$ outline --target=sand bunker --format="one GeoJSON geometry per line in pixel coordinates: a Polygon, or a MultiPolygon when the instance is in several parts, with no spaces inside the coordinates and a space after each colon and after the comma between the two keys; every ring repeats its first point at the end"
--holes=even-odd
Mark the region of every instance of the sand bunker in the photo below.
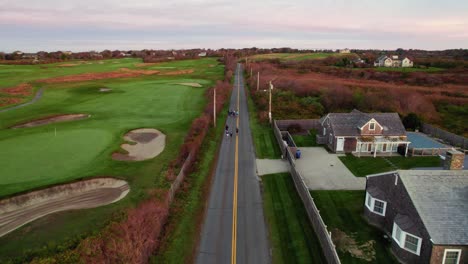
{"type": "Polygon", "coordinates": [[[180,85],[194,87],[203,87],[201,84],[197,83],[176,83],[174,84],[180,85]]]}
{"type": "Polygon", "coordinates": [[[93,208],[109,204],[118,201],[127,195],[130,190],[128,183],[123,180],[112,178],[95,178],[56,186],[20,195],[10,198],[0,200],[0,237],[34,220],[49,214],[61,211],[76,209],[93,208]]]}
{"type": "Polygon", "coordinates": [[[164,150],[165,144],[165,135],[159,131],[155,129],[147,128],[144,128],[131,131],[124,136],[125,141],[137,143],[135,144],[122,144],[121,148],[128,152],[128,154],[124,154],[116,152],[111,155],[114,160],[129,161],[140,161],[154,158],[158,155],[164,150]]]}
{"type": "Polygon", "coordinates": [[[160,74],[163,75],[176,75],[189,74],[194,72],[194,70],[192,69],[187,69],[189,70],[184,70],[170,71],[162,73],[160,74]]]}
{"type": "Polygon", "coordinates": [[[145,75],[151,75],[160,73],[160,71],[154,70],[134,70],[126,68],[121,68],[120,70],[124,72],[135,73],[145,75]]]}
{"type": "Polygon", "coordinates": [[[141,67],[152,66],[157,64],[159,63],[138,63],[134,65],[136,66],[134,67],[141,67]]]}
{"type": "Polygon", "coordinates": [[[73,67],[78,65],[80,64],[71,63],[69,64],[62,64],[56,66],[58,67],[73,67]]]}
{"type": "Polygon", "coordinates": [[[108,88],[101,88],[100,87],[99,92],[109,92],[113,90],[109,88],[108,88]]]}
{"type": "Polygon", "coordinates": [[[65,115],[51,116],[31,121],[13,126],[10,128],[17,128],[34,127],[48,124],[53,123],[69,121],[74,121],[84,119],[90,117],[90,115],[86,114],[67,114],[65,115]]]}

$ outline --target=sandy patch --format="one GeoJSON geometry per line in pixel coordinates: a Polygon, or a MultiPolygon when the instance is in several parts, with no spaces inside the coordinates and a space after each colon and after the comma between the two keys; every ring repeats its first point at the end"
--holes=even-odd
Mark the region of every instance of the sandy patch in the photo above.
{"type": "Polygon", "coordinates": [[[161,73],[161,75],[176,75],[189,74],[194,72],[194,70],[193,69],[190,69],[186,70],[182,70],[172,71],[161,73]]]}
{"type": "Polygon", "coordinates": [[[151,159],[157,156],[164,150],[165,144],[165,135],[159,131],[155,129],[147,128],[143,128],[130,131],[124,136],[124,140],[135,143],[136,144],[128,144],[126,143],[121,145],[121,148],[128,152],[128,154],[124,154],[117,152],[113,153],[111,157],[115,160],[128,161],[140,161],[144,160],[151,159]]]}
{"type": "Polygon", "coordinates": [[[71,64],[65,64],[57,65],[57,67],[71,67],[79,65],[80,64],[69,63],[71,64]]]}
{"type": "Polygon", "coordinates": [[[141,67],[152,66],[157,64],[159,63],[138,63],[134,65],[136,66],[134,67],[141,67]]]}
{"type": "Polygon", "coordinates": [[[197,83],[176,83],[174,84],[180,85],[194,87],[203,87],[201,84],[197,83]]]}
{"type": "Polygon", "coordinates": [[[123,180],[112,178],[95,178],[56,186],[0,200],[0,237],[34,220],[49,214],[61,211],[77,209],[92,208],[109,204],[118,201],[127,195],[130,190],[128,183],[123,180]]]}
{"type": "Polygon", "coordinates": [[[151,75],[160,73],[160,71],[156,70],[134,70],[126,68],[121,68],[120,70],[124,72],[135,73],[145,75],[151,75]]]}
{"type": "Polygon", "coordinates": [[[67,114],[65,115],[51,116],[31,121],[13,126],[10,128],[17,128],[34,127],[48,124],[53,123],[69,121],[72,121],[84,119],[90,117],[90,115],[86,114],[67,114]]]}
{"type": "Polygon", "coordinates": [[[108,88],[101,88],[100,87],[99,92],[109,92],[113,90],[109,88],[108,88]]]}
{"type": "Polygon", "coordinates": [[[354,257],[362,259],[370,262],[375,260],[375,255],[374,244],[377,243],[373,240],[367,241],[366,243],[359,245],[357,243],[352,236],[348,236],[347,234],[340,230],[336,228],[332,230],[332,239],[337,248],[342,251],[350,253],[354,257]]]}

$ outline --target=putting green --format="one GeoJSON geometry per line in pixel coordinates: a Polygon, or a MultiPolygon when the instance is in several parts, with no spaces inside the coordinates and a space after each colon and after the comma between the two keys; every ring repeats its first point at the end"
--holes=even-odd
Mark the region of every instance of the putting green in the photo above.
{"type": "Polygon", "coordinates": [[[106,130],[92,129],[88,129],[58,130],[55,136],[55,131],[51,129],[49,132],[38,133],[16,137],[0,141],[0,149],[5,150],[0,152],[0,168],[2,168],[2,174],[0,188],[0,195],[14,192],[18,188],[23,191],[25,186],[33,188],[48,184],[59,182],[76,177],[79,171],[86,172],[86,166],[94,160],[112,142],[112,134],[106,130]]]}

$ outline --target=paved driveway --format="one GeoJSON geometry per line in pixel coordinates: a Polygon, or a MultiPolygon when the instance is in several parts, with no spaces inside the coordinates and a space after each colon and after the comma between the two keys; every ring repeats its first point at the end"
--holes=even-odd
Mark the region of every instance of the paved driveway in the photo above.
{"type": "Polygon", "coordinates": [[[365,190],[365,177],[355,177],[339,159],[337,154],[331,154],[321,147],[301,147],[301,159],[296,159],[296,168],[303,178],[308,188],[312,190],[365,190]]]}
{"type": "Polygon", "coordinates": [[[257,174],[261,176],[262,175],[277,173],[289,172],[289,164],[287,160],[277,159],[257,159],[256,162],[257,170],[257,174]]]}

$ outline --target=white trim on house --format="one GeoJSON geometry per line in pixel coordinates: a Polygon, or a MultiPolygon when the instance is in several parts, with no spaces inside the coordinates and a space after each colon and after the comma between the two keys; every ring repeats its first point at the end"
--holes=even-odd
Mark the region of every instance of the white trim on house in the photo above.
{"type": "Polygon", "coordinates": [[[366,191],[366,195],[365,204],[368,209],[372,212],[379,215],[384,216],[385,216],[386,209],[387,205],[387,202],[383,201],[384,200],[377,199],[373,197],[366,191]],[[379,202],[383,203],[382,212],[376,211],[376,202],[379,202]]]}
{"type": "MultiPolygon", "coordinates": [[[[371,123],[371,122],[377,124],[383,131],[383,126],[382,126],[373,118],[372,117],[369,121],[362,126],[360,127],[358,127],[361,131],[363,128],[364,127],[368,124],[371,123]]],[[[374,126],[374,130],[371,131],[374,131],[375,129],[375,128],[374,126]]],[[[371,130],[370,127],[369,130],[371,130]]]]}
{"type": "Polygon", "coordinates": [[[448,251],[449,252],[457,252],[458,254],[457,253],[457,258],[455,264],[459,264],[461,256],[461,254],[462,250],[460,249],[445,249],[444,253],[443,260],[442,264],[446,264],[446,259],[448,251]]]}
{"type": "Polygon", "coordinates": [[[422,238],[406,232],[404,231],[394,222],[392,233],[392,237],[399,247],[407,251],[417,255],[419,256],[422,243],[422,238]],[[416,247],[416,251],[407,247],[407,245],[406,245],[408,237],[411,239],[414,238],[417,242],[416,247]]]}

